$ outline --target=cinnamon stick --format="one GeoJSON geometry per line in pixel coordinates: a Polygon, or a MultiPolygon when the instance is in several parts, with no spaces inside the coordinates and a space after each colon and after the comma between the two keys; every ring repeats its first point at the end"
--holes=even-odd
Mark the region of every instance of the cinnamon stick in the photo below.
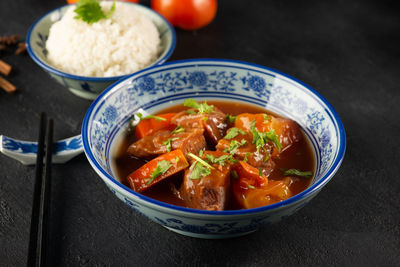
{"type": "Polygon", "coordinates": [[[7,76],[9,75],[12,69],[12,67],[8,64],[5,62],[1,60],[0,61],[0,72],[7,76]]]}
{"type": "Polygon", "coordinates": [[[0,87],[2,87],[6,92],[11,93],[15,92],[16,91],[16,87],[5,79],[0,76],[0,87]]]}
{"type": "Polygon", "coordinates": [[[25,42],[21,42],[17,44],[17,48],[18,47],[15,52],[16,55],[19,55],[26,52],[27,48],[25,42]]]}

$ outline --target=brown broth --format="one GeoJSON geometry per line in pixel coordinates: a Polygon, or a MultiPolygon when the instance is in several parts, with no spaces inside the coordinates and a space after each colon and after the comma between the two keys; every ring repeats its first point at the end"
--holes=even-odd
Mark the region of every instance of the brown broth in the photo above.
{"type": "MultiPolygon", "coordinates": [[[[279,180],[284,178],[281,169],[290,169],[309,170],[315,173],[315,161],[313,152],[309,140],[303,132],[303,137],[300,142],[295,143],[279,155],[279,159],[275,161],[276,165],[275,169],[268,178],[272,180],[279,180]]],[[[134,129],[130,128],[126,133],[113,159],[116,169],[118,178],[125,186],[130,187],[126,179],[129,174],[143,165],[146,162],[131,156],[126,152],[129,145],[137,140],[134,129]]],[[[173,194],[171,187],[171,182],[178,189],[182,181],[183,171],[168,179],[164,180],[142,193],[151,198],[174,205],[185,207],[184,202],[173,194]]],[[[267,113],[277,117],[282,117],[261,107],[253,105],[241,103],[232,103],[216,101],[208,101],[207,103],[217,107],[226,114],[237,115],[243,113],[267,113]]],[[[310,185],[312,178],[296,178],[290,186],[290,189],[293,195],[300,193],[310,185]]],[[[155,115],[164,113],[179,112],[185,109],[182,105],[177,105],[158,111],[155,115]]],[[[228,206],[229,210],[239,209],[239,207],[232,197],[228,206]]]]}

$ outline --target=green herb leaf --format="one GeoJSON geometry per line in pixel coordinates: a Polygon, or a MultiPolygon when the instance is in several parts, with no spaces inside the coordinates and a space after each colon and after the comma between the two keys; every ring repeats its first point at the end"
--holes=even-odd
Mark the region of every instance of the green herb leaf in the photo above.
{"type": "Polygon", "coordinates": [[[279,153],[281,151],[282,147],[282,146],[278,138],[278,137],[275,132],[274,129],[270,129],[270,131],[265,133],[267,138],[272,141],[275,145],[279,153]]]}
{"type": "Polygon", "coordinates": [[[285,170],[283,174],[284,176],[288,176],[293,175],[301,177],[310,178],[312,176],[312,172],[310,171],[305,171],[305,172],[295,169],[287,169],[289,170],[285,170]]]}
{"type": "Polygon", "coordinates": [[[231,128],[229,129],[228,130],[226,136],[225,135],[224,139],[231,139],[235,137],[240,133],[241,135],[245,135],[247,133],[243,130],[238,128],[231,128]]]}
{"type": "Polygon", "coordinates": [[[152,119],[152,118],[159,122],[162,121],[167,121],[167,119],[165,118],[153,115],[149,115],[145,117],[142,116],[144,115],[140,113],[136,113],[136,114],[140,119],[141,120],[148,119],[152,119]]]}
{"type": "Polygon", "coordinates": [[[115,10],[115,0],[110,10],[107,14],[104,13],[98,0],[79,0],[74,11],[77,15],[73,18],[77,19],[81,19],[89,24],[99,21],[101,19],[106,19],[110,17],[115,10]]]}
{"type": "Polygon", "coordinates": [[[248,185],[248,188],[253,189],[254,189],[256,188],[252,185],[248,185]]]}
{"type": "Polygon", "coordinates": [[[201,178],[211,174],[211,169],[216,169],[210,165],[206,162],[197,156],[191,153],[186,154],[191,157],[197,161],[191,165],[190,169],[191,173],[189,178],[192,179],[201,179],[201,178]]]}
{"type": "Polygon", "coordinates": [[[251,154],[250,152],[246,152],[245,156],[243,160],[245,162],[249,161],[248,160],[248,157],[252,155],[251,154]]]}
{"type": "Polygon", "coordinates": [[[115,12],[116,4],[116,0],[114,0],[113,4],[110,10],[106,15],[105,13],[106,19],[110,18],[113,13],[115,12]]]}
{"type": "Polygon", "coordinates": [[[206,156],[208,161],[214,164],[218,164],[222,166],[226,165],[225,164],[225,162],[229,157],[229,155],[223,155],[217,158],[216,158],[211,154],[207,154],[206,156]]]}
{"type": "Polygon", "coordinates": [[[179,139],[180,138],[177,137],[173,138],[169,138],[166,142],[165,140],[162,144],[166,146],[167,150],[167,152],[170,152],[172,147],[172,141],[175,141],[179,139]]]}
{"type": "Polygon", "coordinates": [[[250,125],[250,129],[253,136],[253,138],[252,143],[256,145],[257,151],[259,153],[259,149],[263,147],[264,145],[270,141],[272,141],[280,153],[282,146],[276,134],[275,133],[274,129],[270,129],[270,131],[266,132],[261,132],[256,129],[255,124],[255,120],[253,120],[250,125]]]}
{"type": "Polygon", "coordinates": [[[266,121],[271,120],[271,116],[267,115],[268,114],[263,114],[264,120],[266,121]]]}
{"type": "Polygon", "coordinates": [[[155,169],[152,174],[152,176],[147,183],[147,185],[151,183],[154,179],[163,174],[171,167],[172,167],[172,164],[168,161],[164,160],[156,162],[158,163],[155,169]]]}
{"type": "Polygon", "coordinates": [[[233,155],[230,155],[228,158],[228,159],[231,163],[235,163],[239,161],[237,159],[236,161],[233,157],[233,155]]]}
{"type": "Polygon", "coordinates": [[[228,121],[228,122],[233,123],[235,123],[236,118],[237,117],[229,114],[228,115],[227,113],[226,118],[228,121]]]}
{"type": "Polygon", "coordinates": [[[213,167],[205,161],[199,157],[195,155],[192,153],[191,153],[186,154],[191,157],[200,163],[204,166],[209,168],[212,169],[216,169],[213,167]]]}
{"type": "Polygon", "coordinates": [[[152,118],[159,122],[162,121],[167,121],[167,119],[165,118],[153,115],[149,115],[143,118],[144,119],[152,119],[152,118]]]}
{"type": "Polygon", "coordinates": [[[144,119],[143,118],[143,114],[139,112],[135,114],[138,118],[139,117],[140,120],[144,119]]]}
{"type": "Polygon", "coordinates": [[[170,133],[172,134],[185,132],[185,130],[182,126],[178,126],[170,133]]]}
{"type": "Polygon", "coordinates": [[[262,169],[259,169],[259,176],[262,177],[263,176],[262,169]]]}
{"type": "Polygon", "coordinates": [[[211,174],[211,170],[205,166],[204,166],[197,161],[195,162],[194,162],[190,168],[191,172],[189,179],[200,179],[206,176],[211,174]]]}
{"type": "Polygon", "coordinates": [[[253,136],[253,138],[252,143],[256,145],[257,151],[258,153],[259,151],[259,149],[265,145],[265,141],[263,137],[260,132],[256,129],[255,124],[255,120],[253,120],[250,124],[250,129],[253,136]]]}
{"type": "Polygon", "coordinates": [[[199,152],[199,156],[202,157],[203,157],[204,151],[205,150],[200,150],[199,152]]]}
{"type": "Polygon", "coordinates": [[[193,110],[187,110],[187,114],[192,115],[197,113],[193,110]]]}
{"type": "Polygon", "coordinates": [[[205,102],[201,103],[201,104],[196,102],[194,99],[185,99],[184,103],[182,104],[186,107],[188,107],[193,108],[198,110],[198,114],[207,113],[209,113],[214,112],[213,105],[209,105],[205,102]]]}
{"type": "Polygon", "coordinates": [[[237,149],[242,146],[246,144],[248,142],[244,139],[242,139],[241,142],[240,142],[236,140],[232,140],[228,148],[223,151],[226,152],[227,152],[231,154],[232,155],[236,154],[237,149]]]}
{"type": "Polygon", "coordinates": [[[264,159],[264,162],[268,161],[270,158],[269,154],[268,156],[267,154],[264,159]]]}

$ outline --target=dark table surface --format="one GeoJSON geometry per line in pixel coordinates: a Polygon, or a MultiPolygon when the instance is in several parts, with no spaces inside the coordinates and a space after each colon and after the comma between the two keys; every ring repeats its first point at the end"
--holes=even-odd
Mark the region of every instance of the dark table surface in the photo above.
{"type": "MultiPolygon", "coordinates": [[[[52,266],[155,265],[169,266],[182,265],[229,265],[252,266],[334,265],[399,266],[400,262],[400,85],[400,10],[394,1],[307,1],[242,1],[220,0],[217,17],[209,26],[197,31],[177,31],[177,46],[171,60],[203,57],[236,59],[268,66],[293,76],[315,88],[335,107],[345,125],[348,141],[345,159],[337,174],[315,199],[296,214],[277,224],[269,226],[247,236],[225,240],[202,240],[178,235],[136,213],[113,196],[82,155],[63,165],[55,165],[53,169],[52,205],[51,218],[52,266]]],[[[8,79],[18,87],[18,92],[11,95],[0,90],[0,134],[24,140],[33,140],[37,138],[39,115],[43,110],[55,120],[55,138],[60,139],[79,134],[83,117],[91,102],[78,98],[53,80],[26,55],[18,56],[4,52],[0,57],[14,67],[14,72],[8,79]]],[[[0,154],[0,266],[24,266],[27,254],[34,174],[34,167],[28,167],[0,154]]],[[[0,35],[17,33],[24,37],[30,25],[39,17],[50,10],[64,4],[64,0],[0,0],[0,35]]]]}

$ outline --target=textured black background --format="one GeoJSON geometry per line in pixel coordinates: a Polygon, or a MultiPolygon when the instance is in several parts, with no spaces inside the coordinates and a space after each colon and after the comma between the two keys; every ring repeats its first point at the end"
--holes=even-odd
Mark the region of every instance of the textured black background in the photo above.
{"type": "MultiPolygon", "coordinates": [[[[202,240],[176,235],[136,213],[113,196],[91,168],[83,154],[65,165],[55,165],[53,171],[52,236],[52,266],[155,265],[171,266],[178,265],[228,265],[254,266],[333,265],[400,266],[400,164],[399,160],[400,114],[400,10],[393,1],[292,1],[253,0],[249,1],[220,0],[217,17],[209,27],[196,31],[177,31],[178,42],[172,59],[212,57],[243,60],[275,68],[299,79],[316,89],[336,108],[346,128],[348,143],[344,162],[333,179],[311,203],[290,218],[248,236],[227,240],[202,240]]],[[[76,97],[53,80],[26,55],[18,56],[2,53],[0,57],[14,66],[14,73],[8,79],[18,87],[18,93],[10,95],[0,90],[0,134],[26,140],[36,139],[40,111],[45,111],[55,119],[55,138],[60,139],[79,134],[83,116],[91,102],[76,97]]],[[[0,154],[0,266],[25,266],[27,251],[34,170],[0,154]]],[[[17,33],[24,36],[32,23],[39,17],[50,10],[64,4],[64,0],[0,0],[0,35],[17,33]]]]}

